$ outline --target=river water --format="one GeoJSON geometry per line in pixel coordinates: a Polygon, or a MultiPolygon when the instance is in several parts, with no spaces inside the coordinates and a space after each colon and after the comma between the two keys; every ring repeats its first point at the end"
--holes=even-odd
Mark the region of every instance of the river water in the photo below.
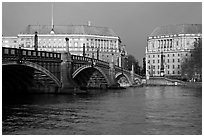
{"type": "Polygon", "coordinates": [[[96,91],[92,90],[89,95],[68,95],[64,94],[62,95],[44,94],[21,96],[11,96],[3,99],[2,111],[3,115],[2,120],[2,134],[26,134],[31,135],[35,134],[40,135],[44,134],[55,135],[61,135],[65,134],[74,135],[143,135],[147,134],[152,135],[156,134],[163,135],[178,135],[183,134],[187,135],[194,134],[202,134],[202,88],[196,88],[174,87],[168,86],[170,87],[143,87],[131,88],[120,90],[96,91]]]}

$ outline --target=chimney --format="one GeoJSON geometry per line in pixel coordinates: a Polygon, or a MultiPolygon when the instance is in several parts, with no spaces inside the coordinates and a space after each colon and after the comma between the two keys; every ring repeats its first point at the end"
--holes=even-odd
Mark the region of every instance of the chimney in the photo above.
{"type": "Polygon", "coordinates": [[[34,41],[34,50],[37,51],[38,49],[38,37],[37,32],[35,32],[34,41]]]}

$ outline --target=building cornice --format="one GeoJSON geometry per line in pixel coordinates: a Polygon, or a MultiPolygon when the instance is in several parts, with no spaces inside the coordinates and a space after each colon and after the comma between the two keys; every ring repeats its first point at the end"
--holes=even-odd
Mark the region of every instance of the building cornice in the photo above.
{"type": "Polygon", "coordinates": [[[203,35],[200,33],[196,34],[176,34],[172,35],[174,34],[170,35],[158,36],[151,36],[146,39],[150,40],[153,39],[158,39],[169,38],[182,37],[200,37],[203,35]]]}
{"type": "Polygon", "coordinates": [[[2,40],[4,38],[14,38],[12,39],[17,38],[19,37],[15,36],[2,36],[2,40]]]}
{"type": "MultiPolygon", "coordinates": [[[[118,41],[119,37],[110,36],[106,36],[94,35],[86,35],[72,34],[38,34],[38,36],[47,37],[91,37],[100,38],[113,39],[117,39],[118,41]]],[[[35,34],[18,34],[18,37],[27,37],[25,36],[30,37],[34,37],[35,34]]]]}

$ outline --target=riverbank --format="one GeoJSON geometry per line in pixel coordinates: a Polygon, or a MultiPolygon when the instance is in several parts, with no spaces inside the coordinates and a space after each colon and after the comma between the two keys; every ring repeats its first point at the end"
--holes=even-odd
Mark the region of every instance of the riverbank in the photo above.
{"type": "MultiPolygon", "coordinates": [[[[143,86],[178,86],[187,87],[198,88],[202,88],[202,82],[185,82],[182,84],[177,85],[173,84],[175,85],[163,84],[143,84],[138,87],[143,86]]],[[[136,85],[135,87],[137,87],[136,85]]]]}
{"type": "Polygon", "coordinates": [[[188,87],[201,88],[202,88],[202,82],[185,82],[185,85],[182,86],[188,87]]]}

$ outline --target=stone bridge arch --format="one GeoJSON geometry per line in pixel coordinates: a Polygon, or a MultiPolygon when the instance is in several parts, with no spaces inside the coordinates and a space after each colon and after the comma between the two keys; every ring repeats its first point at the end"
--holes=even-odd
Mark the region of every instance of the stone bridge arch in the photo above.
{"type": "Polygon", "coordinates": [[[2,62],[2,67],[5,66],[12,66],[16,65],[15,66],[19,65],[29,67],[39,71],[43,73],[52,79],[58,87],[61,87],[61,83],[59,79],[48,70],[45,68],[35,63],[33,63],[29,61],[23,61],[19,63],[15,61],[11,61],[3,63],[2,62]]]}
{"type": "Polygon", "coordinates": [[[115,79],[118,80],[122,77],[125,77],[130,85],[132,85],[132,83],[130,79],[127,74],[120,72],[119,72],[115,75],[115,79]]]}
{"type": "Polygon", "coordinates": [[[78,77],[82,77],[81,78],[86,76],[88,81],[88,77],[89,77],[96,71],[100,73],[98,74],[102,74],[101,75],[105,80],[107,84],[107,86],[110,85],[110,81],[108,76],[106,74],[103,69],[97,66],[89,65],[84,65],[80,67],[72,73],[72,77],[74,80],[78,77]],[[93,72],[92,74],[90,73],[93,72]],[[85,75],[82,75],[83,74],[85,75]]]}

